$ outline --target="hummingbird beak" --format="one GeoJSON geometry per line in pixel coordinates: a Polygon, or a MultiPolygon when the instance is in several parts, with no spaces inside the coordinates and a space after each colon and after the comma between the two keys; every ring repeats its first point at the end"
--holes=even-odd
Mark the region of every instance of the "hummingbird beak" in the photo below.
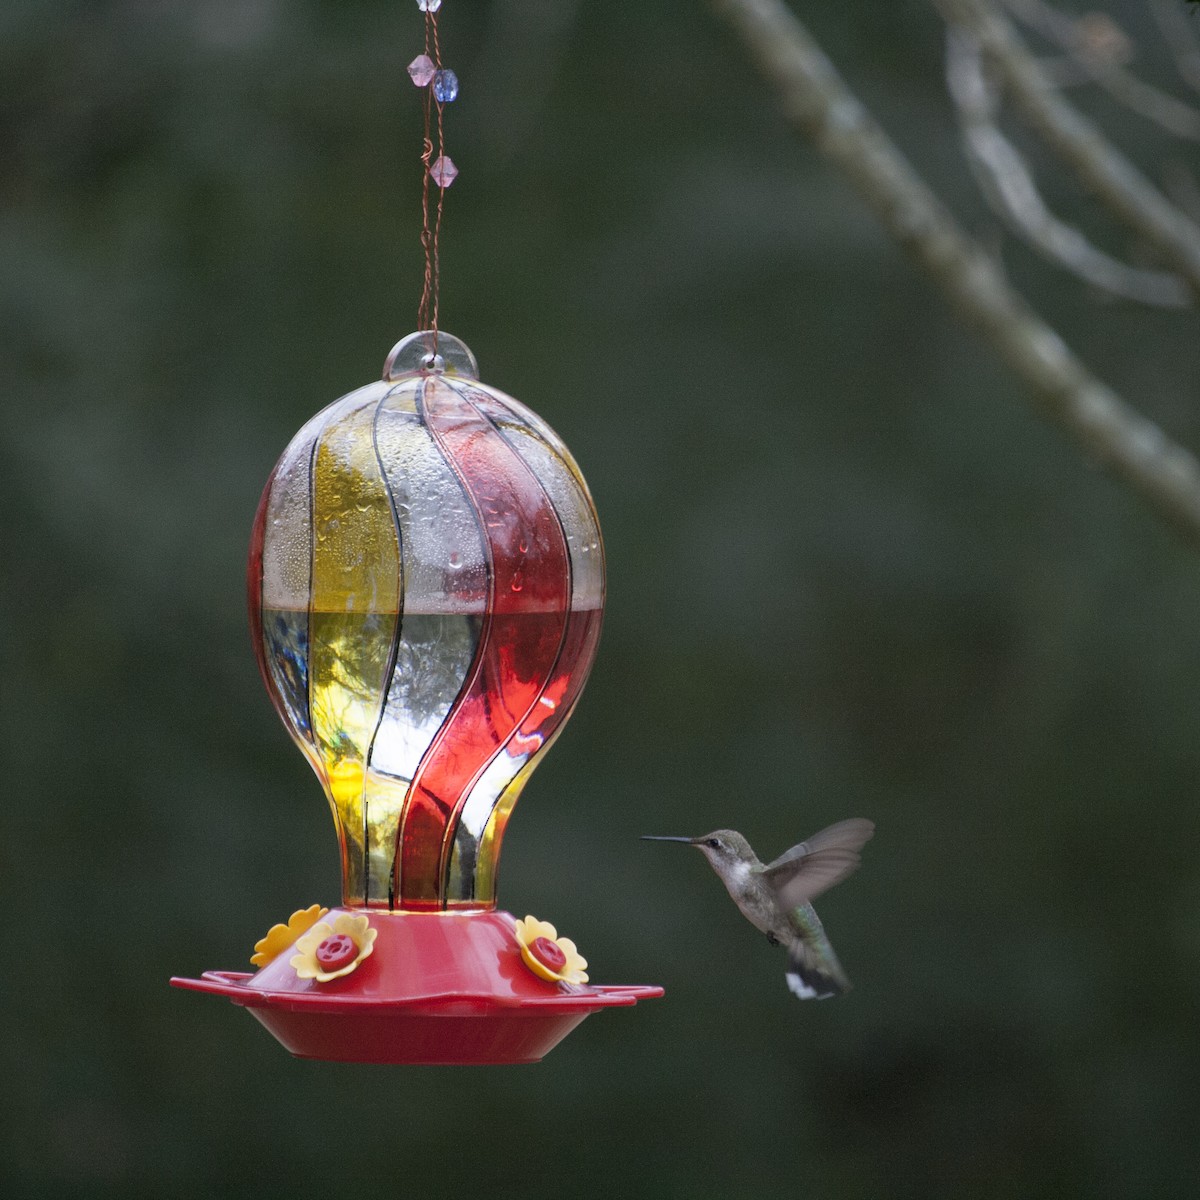
{"type": "Polygon", "coordinates": [[[688,837],[642,835],[641,840],[648,840],[685,843],[689,844],[693,844],[696,839],[688,837]]]}

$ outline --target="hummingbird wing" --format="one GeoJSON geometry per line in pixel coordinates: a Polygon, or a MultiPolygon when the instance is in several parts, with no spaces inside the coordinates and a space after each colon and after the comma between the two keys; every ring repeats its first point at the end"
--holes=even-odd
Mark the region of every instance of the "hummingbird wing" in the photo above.
{"type": "Polygon", "coordinates": [[[874,834],[874,824],[868,820],[857,818],[842,821],[830,826],[789,850],[762,868],[762,875],[776,888],[782,904],[788,908],[794,908],[811,900],[853,873],[860,864],[859,850],[874,834]]]}

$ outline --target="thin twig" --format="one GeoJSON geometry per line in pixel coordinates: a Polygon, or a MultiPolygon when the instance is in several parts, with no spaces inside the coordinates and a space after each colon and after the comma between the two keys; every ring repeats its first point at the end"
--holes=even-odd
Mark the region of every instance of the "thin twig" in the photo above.
{"type": "Polygon", "coordinates": [[[1076,19],[1066,15],[1043,0],[1003,0],[1010,11],[1067,52],[1087,75],[1133,112],[1153,122],[1174,136],[1193,141],[1200,141],[1200,111],[1138,78],[1124,68],[1114,51],[1128,40],[1110,18],[1099,13],[1076,19]]]}
{"type": "Polygon", "coordinates": [[[948,22],[975,37],[999,73],[1010,94],[1037,131],[1109,209],[1135,231],[1200,295],[1200,228],[1176,209],[1093,125],[1054,88],[1008,22],[989,0],[933,0],[948,22]]]}
{"type": "Polygon", "coordinates": [[[986,76],[978,43],[963,31],[949,27],[946,42],[946,86],[958,114],[967,161],[989,203],[1029,245],[1076,276],[1110,294],[1149,305],[1164,307],[1188,307],[1193,295],[1178,277],[1167,272],[1139,269],[1115,259],[1092,244],[1079,229],[1055,216],[1048,208],[1023,157],[998,126],[999,92],[986,76]]]}
{"type": "Polygon", "coordinates": [[[1039,56],[1038,63],[1043,73],[1052,86],[1063,90],[1076,88],[1094,82],[1093,76],[1074,56],[1067,54],[1052,56],[1039,56]]]}
{"type": "Polygon", "coordinates": [[[993,260],[964,232],[842,80],[833,66],[796,17],[777,0],[715,0],[716,6],[739,33],[753,61],[780,94],[786,117],[848,178],[894,238],[938,284],[956,312],[969,319],[1027,386],[1041,411],[1071,435],[1089,455],[1138,494],[1194,546],[1200,547],[1200,463],[1089,373],[1055,333],[1006,282],[993,260]]]}

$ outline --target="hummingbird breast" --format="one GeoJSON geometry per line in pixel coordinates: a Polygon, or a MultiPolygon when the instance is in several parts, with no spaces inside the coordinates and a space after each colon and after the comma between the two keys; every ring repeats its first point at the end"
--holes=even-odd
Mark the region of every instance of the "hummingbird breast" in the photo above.
{"type": "Polygon", "coordinates": [[[725,877],[726,887],[738,908],[751,924],[764,933],[773,933],[780,937],[787,932],[785,921],[783,930],[776,928],[779,924],[776,901],[773,891],[761,875],[746,864],[739,865],[725,877]]]}

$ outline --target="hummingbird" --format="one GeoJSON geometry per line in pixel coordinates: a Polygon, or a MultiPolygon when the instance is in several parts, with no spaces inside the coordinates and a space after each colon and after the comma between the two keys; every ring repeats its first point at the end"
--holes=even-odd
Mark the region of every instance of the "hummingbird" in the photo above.
{"type": "Polygon", "coordinates": [[[787,982],[790,990],[801,999],[824,999],[845,993],[852,987],[831,946],[811,901],[855,871],[860,864],[859,851],[875,833],[872,821],[854,817],[832,824],[764,866],[742,834],[732,830],[718,830],[700,837],[664,837],[646,836],[641,839],[687,843],[701,850],[726,887],[741,913],[775,945],[785,945],[788,952],[787,982]]]}

